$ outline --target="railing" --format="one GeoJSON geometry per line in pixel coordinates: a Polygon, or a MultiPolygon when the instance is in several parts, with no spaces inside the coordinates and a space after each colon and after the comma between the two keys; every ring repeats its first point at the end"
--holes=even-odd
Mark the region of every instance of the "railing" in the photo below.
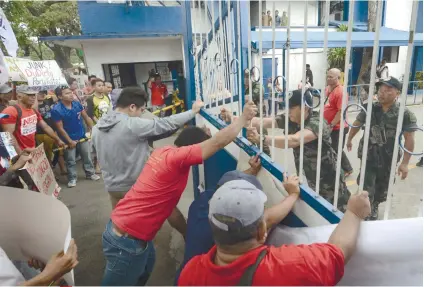
{"type": "Polygon", "coordinates": [[[173,104],[164,108],[152,112],[154,115],[162,117],[168,114],[167,112],[171,110],[171,114],[177,114],[177,108],[180,107],[180,112],[184,112],[185,108],[184,107],[184,101],[182,100],[178,97],[179,93],[179,92],[177,89],[172,95],[172,102],[173,104]]]}

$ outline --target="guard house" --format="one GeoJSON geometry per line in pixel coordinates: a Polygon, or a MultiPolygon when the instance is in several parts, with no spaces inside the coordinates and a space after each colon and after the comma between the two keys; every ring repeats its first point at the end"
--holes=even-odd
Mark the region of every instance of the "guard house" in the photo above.
{"type": "Polygon", "coordinates": [[[183,48],[187,46],[191,33],[186,24],[187,16],[186,9],[190,9],[190,2],[178,1],[132,1],[111,0],[107,1],[78,1],[78,10],[80,19],[82,35],[58,37],[42,37],[41,41],[50,41],[56,44],[63,45],[83,50],[85,62],[89,75],[95,75],[112,83],[115,88],[138,85],[144,88],[149,77],[149,73],[152,69],[160,73],[163,81],[168,87],[168,91],[172,92],[177,86],[183,94],[187,78],[185,74],[188,64],[187,59],[188,55],[183,48]]]}

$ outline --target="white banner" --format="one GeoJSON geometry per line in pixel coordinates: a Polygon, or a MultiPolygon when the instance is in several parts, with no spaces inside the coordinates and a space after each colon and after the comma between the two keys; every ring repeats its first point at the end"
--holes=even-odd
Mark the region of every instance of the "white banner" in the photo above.
{"type": "MultiPolygon", "coordinates": [[[[11,260],[26,261],[31,258],[37,259],[45,263],[47,263],[51,256],[63,250],[67,251],[71,238],[71,216],[67,207],[61,201],[45,195],[32,191],[7,187],[0,187],[0,246],[11,260]]],[[[74,286],[74,281],[73,270],[64,276],[69,286],[74,286]]]]}
{"type": "Polygon", "coordinates": [[[33,61],[29,60],[25,62],[23,61],[16,61],[16,64],[27,80],[29,86],[37,90],[47,90],[56,88],[58,86],[68,86],[66,80],[62,74],[61,70],[55,60],[37,61],[33,61]]]}
{"type": "Polygon", "coordinates": [[[37,147],[35,151],[31,153],[32,157],[32,161],[27,163],[25,167],[36,185],[40,192],[57,198],[61,189],[56,180],[49,162],[46,156],[44,149],[43,143],[37,147]]]}
{"type": "Polygon", "coordinates": [[[7,57],[6,55],[4,58],[4,62],[9,74],[9,80],[15,82],[27,82],[27,80],[25,76],[21,71],[17,65],[17,62],[28,62],[29,60],[21,58],[7,57]]]}
{"type": "Polygon", "coordinates": [[[11,57],[16,57],[18,48],[18,43],[12,28],[4,13],[2,9],[0,7],[0,37],[9,55],[13,56],[11,57]]]}

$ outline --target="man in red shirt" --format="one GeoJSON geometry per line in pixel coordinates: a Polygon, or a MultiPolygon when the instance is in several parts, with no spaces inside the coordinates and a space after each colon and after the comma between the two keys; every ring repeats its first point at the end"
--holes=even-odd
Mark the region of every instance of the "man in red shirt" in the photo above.
{"type": "Polygon", "coordinates": [[[14,106],[10,106],[3,110],[3,113],[9,115],[9,117],[1,120],[2,128],[4,132],[8,132],[15,138],[14,145],[17,153],[20,154],[23,149],[30,148],[35,148],[36,146],[35,134],[38,126],[50,137],[53,139],[58,146],[63,146],[65,145],[53,130],[42,118],[39,112],[32,108],[36,100],[37,91],[33,90],[29,86],[21,85],[23,86],[18,86],[16,90],[18,99],[18,104],[14,106]]]}
{"type": "Polygon", "coordinates": [[[206,254],[197,256],[188,262],[180,275],[178,286],[307,286],[313,285],[329,286],[337,284],[344,274],[344,266],[349,260],[355,249],[360,223],[371,211],[367,192],[352,195],[348,203],[347,210],[343,218],[331,235],[327,243],[316,243],[308,245],[284,245],[278,248],[264,245],[267,237],[267,229],[264,211],[264,205],[267,199],[264,193],[245,180],[229,181],[219,188],[213,196],[209,205],[209,220],[216,245],[206,254]]]}
{"type": "MultiPolygon", "coordinates": [[[[343,89],[343,85],[340,84],[341,73],[339,69],[333,68],[327,72],[327,86],[325,91],[326,95],[326,101],[324,109],[324,117],[329,124],[332,129],[331,138],[332,143],[331,144],[334,150],[338,152],[339,137],[340,129],[340,120],[342,111],[343,89]]],[[[342,161],[341,166],[344,172],[346,178],[354,171],[344,151],[342,150],[342,161]]],[[[345,138],[349,131],[349,128],[346,122],[344,122],[343,135],[343,140],[342,149],[343,149],[345,142],[345,138]]],[[[348,103],[348,96],[346,93],[346,103],[348,103]]]]}
{"type": "MultiPolygon", "coordinates": [[[[166,219],[170,217],[176,207],[188,181],[190,167],[202,163],[235,139],[243,127],[248,125],[249,121],[256,115],[257,109],[253,102],[248,102],[245,106],[242,116],[211,138],[206,133],[203,129],[196,127],[191,127],[184,129],[174,142],[174,146],[169,146],[157,149],[151,154],[135,184],[119,202],[113,211],[109,222],[103,234],[103,249],[107,262],[103,278],[102,285],[117,285],[124,286],[145,285],[153,269],[155,258],[155,250],[152,241],[166,219]]],[[[176,227],[176,222],[172,220],[171,225],[176,227]]],[[[185,225],[179,231],[184,232],[185,225]]],[[[194,106],[197,110],[202,106],[194,106]]]]}
{"type": "Polygon", "coordinates": [[[157,73],[154,77],[154,82],[150,81],[148,82],[148,86],[151,90],[151,102],[153,110],[153,111],[164,108],[165,106],[165,98],[168,97],[168,93],[166,85],[161,82],[161,76],[157,73]]]}

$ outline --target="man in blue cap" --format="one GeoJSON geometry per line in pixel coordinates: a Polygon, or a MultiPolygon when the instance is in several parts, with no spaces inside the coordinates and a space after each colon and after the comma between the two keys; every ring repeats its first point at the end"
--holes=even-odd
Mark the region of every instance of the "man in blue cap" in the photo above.
{"type": "MultiPolygon", "coordinates": [[[[215,243],[213,237],[212,230],[209,224],[208,214],[209,212],[209,202],[218,188],[228,182],[236,180],[244,180],[250,183],[260,190],[264,190],[256,176],[261,168],[261,164],[258,156],[254,156],[249,161],[250,168],[243,172],[235,170],[225,173],[218,182],[216,189],[206,190],[199,195],[190,206],[188,215],[184,258],[176,277],[176,283],[181,271],[189,260],[195,256],[207,253],[211,249],[215,243]]],[[[269,229],[283,220],[291,210],[299,196],[300,191],[299,186],[299,180],[297,176],[290,176],[284,180],[284,186],[289,195],[278,204],[270,208],[265,210],[265,219],[269,229]]]]}

